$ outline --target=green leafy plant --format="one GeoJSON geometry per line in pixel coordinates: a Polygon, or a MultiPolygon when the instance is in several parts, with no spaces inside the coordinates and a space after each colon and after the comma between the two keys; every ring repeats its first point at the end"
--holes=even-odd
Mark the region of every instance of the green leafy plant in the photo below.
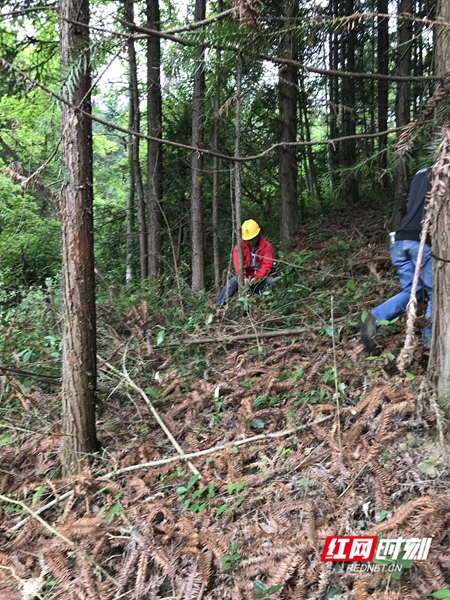
{"type": "Polygon", "coordinates": [[[404,551],[399,554],[398,558],[394,559],[388,558],[382,559],[378,559],[374,558],[372,562],[376,564],[385,565],[396,565],[398,568],[390,572],[390,576],[393,581],[397,581],[401,576],[404,569],[408,569],[412,567],[414,563],[414,560],[403,560],[404,551]]]}
{"type": "Polygon", "coordinates": [[[241,555],[237,551],[238,545],[238,541],[229,546],[228,550],[228,554],[220,558],[220,562],[222,563],[221,568],[221,572],[231,569],[232,570],[237,570],[239,567],[239,562],[241,555]]]}
{"type": "MultiPolygon", "coordinates": [[[[107,521],[111,519],[114,515],[120,515],[122,510],[119,501],[124,492],[119,492],[113,499],[117,501],[111,506],[107,503],[99,511],[97,516],[101,517],[100,516],[105,513],[105,520],[107,521]]],[[[108,488],[103,488],[96,493],[98,494],[103,491],[108,488]]]]}
{"type": "Polygon", "coordinates": [[[444,588],[442,589],[441,589],[431,593],[430,596],[443,600],[450,599],[450,588],[444,588]]]}
{"type": "Polygon", "coordinates": [[[176,492],[184,502],[184,507],[191,510],[193,512],[201,512],[208,506],[209,502],[206,498],[213,498],[215,495],[215,484],[213,483],[195,490],[194,487],[201,475],[193,475],[185,486],[181,486],[177,488],[176,492]]]}
{"type": "MultiPolygon", "coordinates": [[[[226,511],[232,514],[234,510],[240,506],[245,499],[242,497],[238,497],[233,501],[231,499],[218,508],[214,516],[219,516],[226,511]]],[[[227,491],[230,496],[233,494],[239,494],[243,489],[245,485],[245,481],[237,484],[233,483],[228,485],[227,491]]]]}
{"type": "Polygon", "coordinates": [[[281,589],[282,585],[281,584],[273,586],[267,588],[263,582],[259,580],[255,580],[253,583],[253,588],[257,591],[251,595],[251,600],[267,600],[281,589]]]}
{"type": "Polygon", "coordinates": [[[305,375],[305,371],[301,368],[297,366],[295,367],[294,368],[294,373],[289,376],[289,378],[295,382],[299,380],[300,378],[300,380],[304,379],[305,375]]]}

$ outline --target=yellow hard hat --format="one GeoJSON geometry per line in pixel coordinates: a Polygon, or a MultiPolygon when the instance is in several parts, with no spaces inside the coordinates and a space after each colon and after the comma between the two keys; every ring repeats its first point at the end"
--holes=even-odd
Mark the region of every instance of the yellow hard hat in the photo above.
{"type": "Polygon", "coordinates": [[[260,232],[260,228],[257,222],[251,219],[245,221],[242,225],[242,239],[246,241],[250,240],[256,237],[260,232]]]}

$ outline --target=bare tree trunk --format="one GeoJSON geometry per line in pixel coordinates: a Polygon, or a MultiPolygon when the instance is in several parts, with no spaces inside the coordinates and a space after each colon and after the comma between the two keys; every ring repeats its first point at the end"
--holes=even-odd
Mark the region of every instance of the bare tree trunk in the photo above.
{"type": "MultiPolygon", "coordinates": [[[[353,79],[347,78],[343,78],[341,83],[342,105],[342,133],[346,136],[353,136],[356,132],[355,93],[355,83],[353,79]]],[[[343,32],[342,37],[342,45],[341,49],[342,55],[341,63],[346,71],[351,72],[355,72],[355,29],[350,29],[343,32]]],[[[356,161],[356,139],[348,139],[342,143],[342,163],[345,168],[349,169],[355,165],[356,161]]],[[[349,203],[357,204],[359,197],[358,182],[356,176],[350,172],[345,175],[345,188],[344,195],[349,203]]],[[[344,16],[352,15],[354,12],[353,0],[343,0],[344,16]]]]}
{"type": "MultiPolygon", "coordinates": [[[[436,387],[438,402],[447,420],[450,418],[450,296],[450,264],[449,260],[450,250],[450,187],[449,183],[450,161],[450,128],[445,129],[444,140],[432,175],[440,177],[441,202],[434,204],[432,240],[433,246],[433,254],[437,257],[433,261],[433,337],[429,364],[430,378],[436,387]]],[[[447,74],[450,68],[450,37],[447,29],[443,27],[437,27],[435,45],[435,75],[442,76],[447,74]]],[[[437,18],[446,23],[450,23],[450,3],[446,0],[437,0],[437,18]]],[[[448,113],[441,115],[438,111],[435,118],[441,122],[448,123],[448,113]]]]}
{"type": "MultiPolygon", "coordinates": [[[[450,263],[448,262],[450,245],[450,188],[447,175],[442,176],[442,182],[446,188],[446,193],[440,205],[433,233],[433,254],[440,258],[444,258],[446,261],[437,259],[433,261],[433,339],[429,366],[431,378],[437,391],[438,402],[444,413],[446,419],[450,419],[450,293],[450,263]]],[[[450,143],[450,130],[448,130],[447,136],[450,143]]],[[[446,152],[450,152],[449,144],[446,152]]]]}
{"type": "MultiPolygon", "coordinates": [[[[162,214],[161,210],[162,196],[162,145],[157,142],[148,140],[148,149],[147,178],[148,184],[148,276],[155,279],[161,274],[162,266],[162,214]]],[[[147,101],[148,123],[148,134],[153,137],[162,139],[162,109],[160,71],[161,54],[160,47],[160,38],[156,36],[150,36],[147,43],[147,78],[148,92],[147,101]]],[[[160,30],[160,17],[159,0],[147,0],[147,25],[148,29],[160,30]]]]}
{"type": "MultiPolygon", "coordinates": [[[[221,283],[220,278],[220,259],[218,234],[219,220],[218,209],[219,187],[219,161],[218,157],[213,157],[212,206],[212,224],[213,230],[212,234],[213,248],[214,276],[215,287],[218,289],[221,283]]],[[[218,153],[219,147],[219,119],[220,97],[220,75],[221,49],[216,50],[216,86],[214,102],[213,137],[212,144],[214,151],[218,153]]],[[[218,7],[219,13],[223,11],[223,0],[219,0],[218,7]]]]}
{"type": "MultiPolygon", "coordinates": [[[[279,153],[279,173],[280,193],[279,202],[280,240],[282,244],[288,244],[293,238],[298,222],[297,177],[297,152],[295,147],[289,146],[281,146],[279,153]]],[[[283,65],[278,71],[278,90],[280,133],[280,142],[297,142],[297,91],[298,87],[297,68],[289,65],[283,65]]],[[[297,60],[297,47],[294,34],[288,31],[283,33],[280,45],[282,54],[288,58],[297,60]]],[[[283,13],[288,20],[297,15],[296,4],[290,0],[285,0],[283,13]]]]}
{"type": "MultiPolygon", "coordinates": [[[[393,209],[393,230],[397,229],[404,214],[408,190],[409,174],[409,162],[408,157],[405,153],[400,158],[396,173],[394,206],[393,209]]],[[[408,19],[400,19],[398,29],[398,41],[397,74],[405,76],[411,76],[412,22],[408,19]]],[[[401,127],[407,125],[410,121],[411,86],[410,82],[397,82],[396,107],[396,126],[401,127]]],[[[413,14],[413,0],[399,0],[399,13],[403,15],[407,13],[413,14]]]]}
{"type": "MultiPolygon", "coordinates": [[[[305,157],[305,171],[309,171],[309,180],[310,178],[312,192],[317,199],[322,212],[325,213],[325,209],[319,183],[318,185],[317,174],[313,157],[312,146],[308,145],[306,148],[307,163],[305,157]]],[[[307,142],[311,142],[311,135],[306,95],[304,91],[304,84],[302,75],[300,75],[299,105],[300,119],[304,123],[305,137],[307,142]]]]}
{"type": "MultiPolygon", "coordinates": [[[[66,176],[61,194],[62,198],[61,212],[62,240],[63,349],[62,392],[63,447],[62,462],[65,474],[77,472],[81,467],[80,459],[84,455],[97,449],[95,417],[96,369],[96,336],[95,285],[93,247],[93,183],[92,160],[92,131],[91,120],[68,106],[63,104],[61,120],[62,140],[61,144],[62,158],[66,176]]],[[[60,17],[60,56],[62,72],[66,76],[71,72],[70,85],[64,85],[64,94],[71,104],[90,112],[91,108],[90,94],[89,17],[89,0],[61,0],[59,5],[60,17]]]]}
{"type": "MultiPolygon", "coordinates": [[[[148,277],[148,263],[147,240],[144,193],[139,156],[139,150],[140,140],[139,136],[133,135],[129,135],[129,169],[132,174],[133,188],[133,200],[136,196],[136,201],[139,235],[140,276],[142,281],[148,277]]],[[[136,54],[134,41],[131,37],[128,42],[129,76],[129,128],[133,131],[140,132],[140,118],[139,95],[137,72],[136,54]]],[[[134,23],[134,0],[125,0],[125,13],[127,22],[134,23]]]]}
{"type": "MultiPolygon", "coordinates": [[[[244,283],[243,257],[242,238],[241,228],[242,224],[241,203],[241,163],[237,160],[234,165],[235,183],[235,208],[236,230],[238,253],[238,281],[239,289],[241,289],[244,283]]],[[[237,159],[240,155],[241,122],[242,84],[242,60],[239,54],[236,60],[236,101],[235,124],[235,143],[234,155],[237,159]]]]}
{"type": "MultiPolygon", "coordinates": [[[[128,151],[128,169],[127,192],[126,219],[126,275],[125,279],[127,284],[131,283],[133,276],[133,242],[134,220],[134,196],[135,188],[133,164],[132,163],[133,159],[130,140],[131,136],[129,136],[128,151]]],[[[131,116],[129,112],[129,128],[133,127],[130,122],[131,116]]]]}
{"type": "MultiPolygon", "coordinates": [[[[339,86],[339,79],[333,74],[330,78],[329,91],[330,95],[329,102],[330,108],[329,116],[330,138],[333,139],[340,137],[339,122],[340,103],[339,86]]],[[[340,54],[340,37],[336,32],[330,33],[329,50],[330,69],[336,71],[340,68],[339,58],[340,54]]],[[[333,189],[337,183],[337,176],[336,171],[339,164],[339,156],[336,148],[334,144],[328,144],[328,157],[330,176],[330,182],[333,189]]],[[[331,12],[331,17],[336,18],[340,17],[339,0],[330,0],[331,12]]]]}
{"type": "MultiPolygon", "coordinates": [[[[450,35],[448,27],[444,27],[440,26],[435,28],[435,52],[434,56],[435,66],[435,71],[436,75],[445,76],[450,72],[450,35]]],[[[448,24],[450,21],[450,3],[446,0],[437,0],[436,13],[437,18],[448,24]]]]}
{"type": "MultiPolygon", "coordinates": [[[[387,18],[378,17],[378,73],[388,75],[389,46],[389,32],[388,28],[389,24],[387,18]]],[[[387,130],[388,120],[388,84],[387,80],[380,79],[378,82],[378,130],[383,131],[387,130]]],[[[380,169],[386,169],[387,165],[387,136],[379,136],[379,148],[381,152],[380,161],[380,169]]],[[[378,0],[378,12],[384,14],[388,14],[388,0],[378,0]]]]}
{"type": "MultiPolygon", "coordinates": [[[[204,271],[204,250],[203,227],[203,176],[204,158],[202,152],[193,152],[191,160],[191,217],[192,269],[192,291],[197,292],[205,288],[204,271]]],[[[205,50],[201,47],[197,52],[197,63],[194,77],[192,115],[192,146],[202,149],[204,140],[203,125],[205,78],[203,59],[205,50]]],[[[195,21],[205,20],[206,0],[195,0],[195,21]]]]}

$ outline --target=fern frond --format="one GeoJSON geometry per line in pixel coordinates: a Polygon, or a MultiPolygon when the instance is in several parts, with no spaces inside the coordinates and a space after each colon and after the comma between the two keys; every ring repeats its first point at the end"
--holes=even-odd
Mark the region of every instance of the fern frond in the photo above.
{"type": "Polygon", "coordinates": [[[121,568],[120,573],[118,579],[120,586],[120,590],[123,590],[127,584],[131,574],[137,561],[139,554],[139,548],[135,545],[128,554],[125,563],[121,568]]]}
{"type": "Polygon", "coordinates": [[[198,571],[196,562],[194,563],[188,576],[185,583],[182,593],[182,600],[197,600],[198,596],[202,583],[202,579],[198,571]]]}
{"type": "Polygon", "coordinates": [[[270,587],[280,585],[284,586],[291,577],[299,564],[301,560],[301,555],[296,551],[287,555],[281,562],[277,563],[276,568],[276,573],[269,578],[267,586],[270,587]]]}
{"type": "Polygon", "coordinates": [[[147,575],[147,571],[149,559],[150,550],[147,546],[147,548],[141,549],[141,553],[139,557],[138,567],[136,576],[135,591],[135,599],[138,600],[142,599],[143,592],[145,588],[145,583],[147,575]]]}
{"type": "Polygon", "coordinates": [[[203,584],[206,588],[208,586],[211,576],[211,569],[213,554],[212,552],[207,550],[207,551],[200,552],[197,558],[198,562],[198,566],[202,579],[203,584]]]}
{"type": "Polygon", "coordinates": [[[86,539],[92,536],[95,532],[96,534],[103,533],[103,521],[96,517],[83,517],[68,525],[59,528],[60,533],[72,539],[86,539]]]}
{"type": "Polygon", "coordinates": [[[424,496],[409,502],[398,509],[393,517],[376,525],[373,530],[380,531],[389,531],[394,529],[406,521],[417,509],[422,507],[433,506],[433,498],[429,496],[424,496]]]}
{"type": "Polygon", "coordinates": [[[44,554],[44,559],[56,582],[64,584],[68,582],[72,578],[72,573],[70,568],[69,563],[65,555],[60,552],[48,552],[44,554]]]}
{"type": "Polygon", "coordinates": [[[353,594],[354,592],[353,600],[367,600],[368,596],[368,582],[362,579],[355,579],[353,587],[353,594]]]}
{"type": "Polygon", "coordinates": [[[156,564],[157,564],[162,568],[165,573],[171,577],[173,577],[175,573],[175,567],[167,555],[164,549],[159,547],[153,546],[152,549],[152,557],[156,564]]]}
{"type": "Polygon", "coordinates": [[[377,408],[390,391],[390,388],[387,386],[380,386],[373,389],[365,399],[357,405],[354,409],[356,413],[362,415],[361,419],[366,419],[369,414],[376,408],[377,408]]]}
{"type": "Polygon", "coordinates": [[[17,590],[12,589],[10,583],[8,583],[6,588],[5,584],[0,584],[0,596],[2,600],[22,600],[23,597],[21,593],[17,590]]]}
{"type": "Polygon", "coordinates": [[[440,566],[436,561],[431,561],[427,560],[425,561],[418,561],[415,563],[422,573],[426,581],[429,585],[431,591],[444,588],[449,583],[446,577],[443,573],[440,566]]]}
{"type": "Polygon", "coordinates": [[[75,568],[77,575],[81,577],[82,585],[85,592],[90,600],[99,600],[100,596],[97,586],[96,580],[93,574],[91,565],[81,556],[77,556],[75,563],[75,568]]]}

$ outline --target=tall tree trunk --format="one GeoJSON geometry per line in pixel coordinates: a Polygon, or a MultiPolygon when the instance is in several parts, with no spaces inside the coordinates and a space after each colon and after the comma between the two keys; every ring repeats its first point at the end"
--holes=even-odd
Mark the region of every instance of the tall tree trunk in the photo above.
{"type": "MultiPolygon", "coordinates": [[[[148,276],[155,279],[161,274],[162,266],[162,146],[159,142],[148,140],[147,180],[148,184],[148,194],[147,198],[148,214],[148,276]]],[[[160,139],[162,138],[162,112],[160,66],[161,61],[160,38],[156,36],[149,36],[147,46],[147,79],[148,93],[147,97],[148,131],[149,136],[160,139]]],[[[160,17],[159,0],[147,0],[147,28],[160,31],[160,17]]]]}
{"type": "MultiPolygon", "coordinates": [[[[305,168],[309,173],[309,180],[310,178],[312,192],[316,197],[321,209],[322,213],[325,213],[325,209],[322,196],[317,177],[317,174],[313,156],[312,146],[307,144],[306,148],[307,164],[305,158],[305,168]]],[[[307,101],[306,94],[304,90],[304,83],[302,75],[300,75],[300,85],[298,97],[299,97],[299,112],[301,121],[304,122],[305,139],[307,142],[311,142],[311,134],[309,120],[307,101]]]]}
{"type": "MultiPolygon", "coordinates": [[[[243,255],[241,225],[242,227],[241,200],[241,163],[237,160],[234,165],[235,203],[236,230],[238,253],[238,281],[239,289],[241,289],[244,283],[243,255]]],[[[241,123],[242,84],[242,57],[238,55],[236,61],[236,96],[235,131],[235,141],[234,156],[239,159],[240,153],[241,123]]]]}
{"type": "MultiPolygon", "coordinates": [[[[407,155],[403,154],[400,159],[396,172],[395,189],[395,195],[393,211],[393,230],[397,229],[403,216],[406,205],[409,177],[409,161],[407,155]]],[[[412,22],[408,18],[399,20],[398,31],[398,53],[396,74],[408,77],[411,75],[412,22]]],[[[396,108],[396,126],[401,127],[406,126],[410,121],[411,87],[411,83],[407,81],[397,81],[396,108]]],[[[401,15],[408,14],[413,14],[414,3],[413,0],[399,0],[399,12],[401,15]]]]}
{"type": "MultiPolygon", "coordinates": [[[[340,102],[339,87],[339,81],[337,76],[331,75],[329,79],[329,131],[330,139],[335,139],[340,136],[339,125],[340,102]]],[[[339,47],[340,43],[340,37],[336,32],[330,33],[329,46],[329,55],[330,69],[334,71],[338,71],[340,67],[339,59],[340,53],[339,47]]],[[[334,144],[328,144],[328,160],[330,175],[330,182],[333,189],[337,183],[337,168],[339,165],[339,156],[336,148],[334,144]]],[[[339,6],[339,0],[330,0],[330,16],[337,19],[340,15],[339,6]]]]}
{"type": "MultiPolygon", "coordinates": [[[[63,163],[66,175],[61,194],[62,254],[63,335],[62,344],[63,365],[62,374],[63,448],[62,461],[65,474],[74,473],[81,468],[80,458],[85,454],[94,452],[98,447],[95,422],[96,364],[96,327],[93,240],[93,182],[92,159],[92,129],[91,120],[67,105],[63,105],[61,119],[62,140],[61,145],[63,163]]],[[[60,23],[60,56],[62,73],[66,76],[71,72],[70,84],[64,86],[63,93],[71,104],[86,111],[91,112],[90,86],[89,23],[89,0],[61,0],[59,5],[60,23]]]]}
{"type": "MultiPolygon", "coordinates": [[[[220,258],[218,233],[219,223],[218,205],[219,197],[219,161],[218,157],[213,157],[212,206],[212,226],[213,230],[212,234],[213,248],[214,280],[216,289],[220,288],[220,258]]],[[[216,55],[216,71],[215,84],[216,86],[214,100],[213,136],[212,145],[215,152],[219,151],[219,119],[220,97],[220,84],[221,50],[217,48],[216,55]]],[[[223,11],[223,0],[219,0],[218,9],[219,13],[223,11]]]]}
{"type": "MultiPolygon", "coordinates": [[[[204,271],[204,250],[203,227],[203,176],[204,158],[202,152],[193,152],[191,160],[191,232],[192,254],[192,291],[197,292],[205,288],[204,271]]],[[[192,146],[202,149],[204,139],[203,124],[205,77],[203,60],[204,56],[204,49],[199,47],[196,58],[196,70],[194,76],[192,113],[192,146]]],[[[195,21],[205,20],[206,0],[195,0],[195,21]]]]}
{"type": "MultiPolygon", "coordinates": [[[[293,238],[298,222],[297,180],[298,176],[297,167],[297,149],[292,146],[281,146],[279,152],[279,175],[280,193],[279,202],[280,240],[282,244],[287,245],[293,238]]],[[[297,142],[297,93],[298,87],[297,68],[290,65],[284,65],[279,69],[278,78],[278,91],[280,134],[280,143],[297,142]]],[[[288,30],[282,33],[280,48],[282,55],[293,60],[297,60],[297,47],[294,34],[288,30]]],[[[284,8],[283,12],[288,23],[296,14],[296,4],[290,0],[284,0],[284,8]]]]}
{"type": "MultiPolygon", "coordinates": [[[[347,78],[343,78],[341,83],[342,97],[342,128],[345,136],[352,136],[356,134],[355,94],[355,83],[353,79],[347,78]]],[[[342,33],[342,57],[341,62],[345,70],[349,72],[355,72],[355,30],[352,28],[342,33]]],[[[349,169],[355,165],[357,157],[356,154],[356,139],[347,139],[342,146],[342,163],[345,168],[349,169]]],[[[344,195],[349,203],[357,204],[359,196],[357,179],[355,175],[348,173],[345,176],[345,188],[344,195]]],[[[354,12],[353,0],[343,0],[344,16],[351,16],[354,12]]]]}
{"type": "MultiPolygon", "coordinates": [[[[378,48],[377,52],[378,60],[378,73],[387,75],[389,63],[389,23],[387,18],[383,17],[378,17],[378,48]]],[[[378,82],[378,131],[383,131],[387,130],[388,120],[388,81],[381,78],[378,82]]],[[[379,149],[381,152],[379,164],[381,169],[386,169],[387,165],[387,135],[379,136],[379,149]]],[[[388,0],[378,0],[377,5],[379,14],[388,14],[388,0]]]]}
{"type": "MultiPolygon", "coordinates": [[[[129,137],[129,170],[133,175],[133,198],[136,197],[136,202],[139,233],[139,241],[140,275],[142,280],[146,279],[148,275],[148,263],[147,240],[144,191],[139,156],[140,137],[132,134],[129,137]]],[[[140,131],[140,104],[137,74],[136,54],[134,41],[131,37],[128,41],[129,81],[129,129],[136,132],[140,131]]],[[[125,13],[127,22],[134,23],[134,0],[125,0],[125,13]]]]}
{"type": "MultiPolygon", "coordinates": [[[[430,365],[430,376],[437,390],[438,402],[448,420],[450,416],[450,296],[450,262],[448,262],[450,250],[450,188],[448,176],[450,165],[449,157],[450,151],[450,129],[446,128],[443,146],[437,160],[443,165],[441,172],[441,183],[444,194],[440,203],[435,206],[434,219],[434,229],[432,237],[433,247],[433,254],[443,260],[433,259],[433,341],[431,346],[430,365]]],[[[435,54],[435,75],[442,76],[447,74],[450,68],[450,39],[447,29],[436,27],[435,54]]],[[[450,23],[450,3],[446,0],[438,0],[436,17],[446,23],[450,23]]],[[[445,116],[438,113],[436,117],[440,119],[445,116]]],[[[448,124],[448,113],[444,122],[448,124]]]]}
{"type": "MultiPolygon", "coordinates": [[[[131,283],[133,276],[133,248],[134,226],[134,205],[135,185],[132,153],[130,140],[131,136],[129,136],[128,149],[128,170],[127,193],[126,216],[126,275],[125,279],[127,284],[131,283]]],[[[129,128],[131,129],[130,117],[129,119],[129,128]]]]}

